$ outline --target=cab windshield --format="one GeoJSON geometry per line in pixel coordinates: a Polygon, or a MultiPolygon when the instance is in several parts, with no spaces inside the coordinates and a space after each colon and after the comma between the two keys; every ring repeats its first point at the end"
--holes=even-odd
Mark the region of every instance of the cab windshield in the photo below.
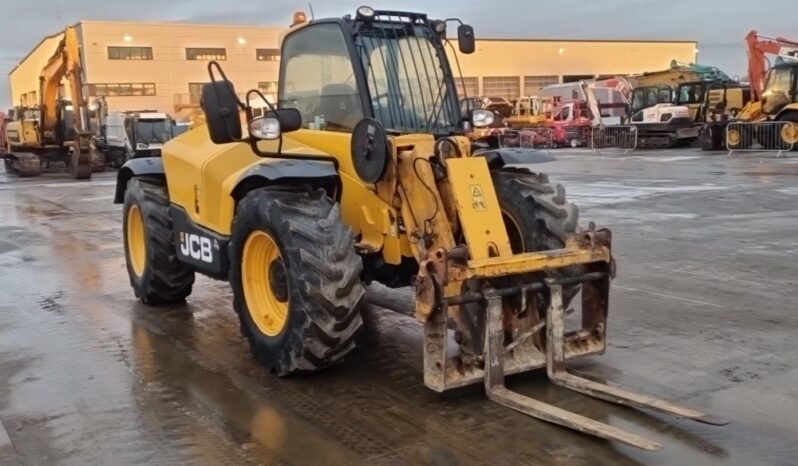
{"type": "Polygon", "coordinates": [[[428,26],[401,21],[378,21],[364,26],[356,37],[356,41],[368,85],[374,116],[388,130],[405,133],[412,132],[439,134],[447,134],[458,130],[460,111],[454,84],[446,67],[444,50],[435,41],[432,30],[428,26]]]}
{"type": "Polygon", "coordinates": [[[695,84],[684,84],[679,86],[677,94],[677,104],[681,105],[686,104],[702,103],[704,99],[704,88],[703,84],[697,83],[695,84]]]}
{"type": "Polygon", "coordinates": [[[770,93],[779,93],[788,94],[790,93],[793,68],[773,68],[770,73],[765,88],[765,92],[770,93]]]}
{"type": "Polygon", "coordinates": [[[166,120],[138,120],[136,126],[137,134],[136,143],[153,144],[162,144],[168,141],[172,136],[172,126],[170,121],[166,120]]]}

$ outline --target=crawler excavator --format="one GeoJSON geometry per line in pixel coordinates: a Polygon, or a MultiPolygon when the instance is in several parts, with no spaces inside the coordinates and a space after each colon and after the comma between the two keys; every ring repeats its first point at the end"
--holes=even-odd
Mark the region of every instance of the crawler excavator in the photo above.
{"type": "MultiPolygon", "coordinates": [[[[634,97],[638,89],[633,89],[630,81],[623,77],[618,76],[605,80],[579,83],[593,115],[593,142],[614,147],[617,138],[624,138],[623,147],[636,140],[637,147],[664,148],[687,144],[693,141],[698,135],[699,126],[690,118],[689,108],[671,103],[653,103],[634,112],[617,119],[602,117],[604,105],[598,100],[596,90],[600,89],[613,91],[626,106],[629,111],[635,108],[634,97]],[[621,123],[628,125],[633,133],[606,130],[621,123]]],[[[653,90],[654,94],[660,92],[658,87],[643,89],[653,90]]]]}
{"type": "Polygon", "coordinates": [[[745,105],[736,119],[742,122],[775,121],[785,123],[778,126],[763,126],[759,128],[755,126],[734,125],[726,133],[726,142],[729,149],[747,149],[758,141],[766,149],[786,147],[798,150],[798,41],[783,38],[760,35],[757,31],[752,31],[745,37],[748,50],[748,70],[752,100],[745,105]],[[768,59],[767,54],[777,57],[772,64],[768,59]],[[778,134],[769,134],[770,131],[778,131],[778,134]]]}
{"type": "Polygon", "coordinates": [[[64,35],[55,52],[41,72],[39,87],[39,106],[32,108],[16,108],[15,119],[7,124],[5,131],[8,150],[4,157],[7,170],[22,176],[38,176],[42,166],[52,161],[64,162],[69,166],[72,176],[77,179],[89,179],[94,167],[104,167],[103,160],[93,160],[102,156],[92,152],[88,109],[83,94],[83,74],[79,43],[76,28],[72,26],[65,28],[64,35]],[[64,78],[68,81],[71,93],[71,102],[59,98],[59,89],[64,78]]]}
{"type": "MultiPolygon", "coordinates": [[[[421,14],[359,7],[354,16],[314,20],[292,26],[282,38],[278,105],[262,98],[269,111],[256,117],[249,102],[263,94],[254,89],[241,99],[217,62],[208,63],[210,82],[203,86],[201,100],[207,124],[182,134],[164,145],[162,156],[130,160],[119,170],[114,202],[123,204],[122,225],[127,269],[134,294],[148,306],[178,302],[190,296],[196,272],[229,282],[242,331],[257,362],[279,375],[320,370],[339,362],[354,348],[366,283],[379,282],[394,287],[414,287],[415,315],[423,327],[423,383],[436,392],[481,383],[491,400],[539,419],[648,450],[657,450],[661,445],[637,435],[516,393],[505,385],[506,376],[544,367],[553,383],[600,399],[715,424],[726,422],[695,410],[573,375],[565,369],[571,360],[605,352],[610,281],[615,273],[611,231],[590,224],[580,229],[577,208],[566,200],[564,188],[527,164],[534,151],[499,149],[475,151],[465,135],[471,126],[490,126],[492,113],[479,108],[462,115],[445,47],[447,23],[421,14]],[[573,304],[582,318],[577,329],[565,331],[565,313],[573,304]]],[[[461,54],[474,52],[474,29],[460,23],[456,31],[461,54]]]]}

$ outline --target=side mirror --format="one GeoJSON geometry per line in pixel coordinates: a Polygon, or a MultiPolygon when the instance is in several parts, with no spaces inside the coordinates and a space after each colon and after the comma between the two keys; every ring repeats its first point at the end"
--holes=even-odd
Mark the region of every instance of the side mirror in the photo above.
{"type": "Polygon", "coordinates": [[[294,108],[282,108],[272,111],[267,111],[265,117],[275,118],[280,121],[281,132],[286,133],[296,131],[302,127],[302,117],[300,111],[294,108]]]}
{"type": "Polygon", "coordinates": [[[211,140],[216,144],[224,144],[238,140],[242,138],[241,119],[239,108],[239,102],[232,82],[225,80],[203,84],[201,98],[201,106],[204,112],[211,140]]]}
{"type": "Polygon", "coordinates": [[[458,41],[460,52],[465,54],[469,54],[474,53],[475,49],[475,41],[474,30],[472,26],[464,24],[461,24],[458,28],[458,41]]]}
{"type": "Polygon", "coordinates": [[[260,140],[275,140],[280,138],[281,134],[298,130],[302,124],[301,114],[298,110],[291,108],[286,108],[268,112],[263,116],[252,119],[249,125],[249,132],[251,137],[260,140]]]}

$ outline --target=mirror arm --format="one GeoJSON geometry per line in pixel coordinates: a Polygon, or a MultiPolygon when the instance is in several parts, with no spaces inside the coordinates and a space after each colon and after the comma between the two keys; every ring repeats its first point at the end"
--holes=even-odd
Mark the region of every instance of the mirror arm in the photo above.
{"type": "MultiPolygon", "coordinates": [[[[223,81],[229,82],[229,81],[220,64],[215,60],[211,60],[207,66],[208,73],[210,78],[212,82],[218,82],[214,73],[214,68],[219,72],[223,81]]],[[[236,97],[236,100],[238,105],[241,110],[247,110],[247,106],[236,97]]]]}

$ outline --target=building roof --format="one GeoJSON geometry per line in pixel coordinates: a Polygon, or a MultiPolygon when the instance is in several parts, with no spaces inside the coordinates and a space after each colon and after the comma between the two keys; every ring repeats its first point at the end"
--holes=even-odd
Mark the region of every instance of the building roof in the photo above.
{"type": "MultiPolygon", "coordinates": [[[[570,43],[641,43],[645,44],[652,43],[668,43],[697,44],[697,40],[677,39],[670,40],[664,39],[580,39],[558,38],[477,38],[477,42],[547,42],[570,43]]],[[[83,19],[73,26],[77,26],[83,23],[107,24],[165,25],[195,27],[234,28],[289,29],[289,26],[265,25],[257,25],[196,23],[175,21],[135,21],[113,20],[87,20],[83,19]]],[[[63,30],[41,39],[31,50],[8,74],[11,75],[19,66],[23,62],[29,58],[34,51],[46,41],[63,34],[63,30]]],[[[451,39],[456,41],[456,37],[451,39]]]]}

